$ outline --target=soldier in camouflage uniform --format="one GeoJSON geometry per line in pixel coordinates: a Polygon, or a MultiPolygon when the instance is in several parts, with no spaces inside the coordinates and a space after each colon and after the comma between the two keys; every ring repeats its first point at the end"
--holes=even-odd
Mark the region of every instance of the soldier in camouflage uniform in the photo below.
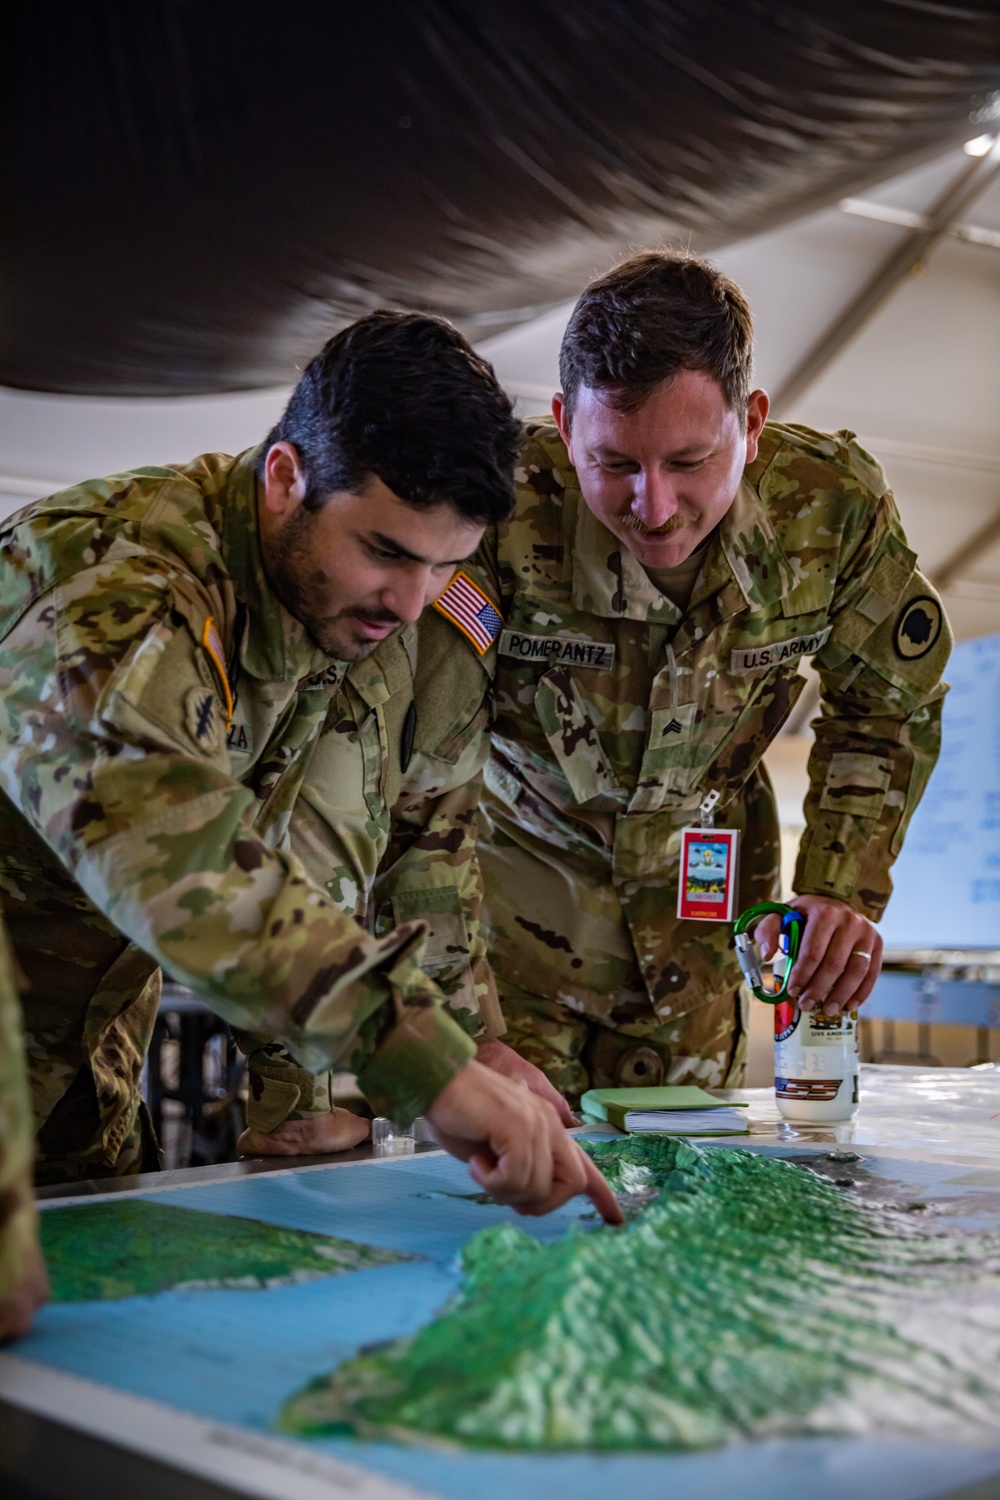
{"type": "Polygon", "coordinates": [[[512,1044],[574,1102],[586,1087],[684,1082],[731,1086],[742,1080],[747,1012],[728,923],[677,918],[680,836],[709,792],[718,792],[717,823],[740,831],[740,874],[735,911],[776,896],[780,835],[774,798],[761,758],[805,686],[797,663],[811,655],[823,687],[794,891],[809,921],[790,987],[804,1008],[858,1006],[878,973],[882,945],[874,926],[890,894],[889,868],[936,759],[949,633],[938,598],[916,568],[882,470],[850,435],[766,423],[767,398],[750,388],[751,321],[739,288],[693,257],[654,253],[638,256],[587,289],[564,340],[555,423],[528,422],[517,479],[517,512],[481,548],[477,576],[505,621],[495,640],[497,717],[480,816],[480,854],[495,937],[491,954],[512,1044]]]}
{"type": "MultiPolygon", "coordinates": [[[[370,784],[363,789],[363,742],[352,727],[365,720],[366,706],[356,695],[357,666],[347,675],[342,692],[353,699],[339,720],[329,717],[316,739],[288,824],[288,844],[314,882],[325,889],[331,900],[379,937],[412,920],[424,920],[429,930],[420,967],[440,987],[454,1020],[480,1044],[503,1033],[504,1025],[486,953],[488,940],[481,919],[481,881],[475,853],[475,817],[480,769],[488,751],[489,677],[479,657],[438,613],[426,610],[419,620],[392,638],[361,670],[370,677],[377,661],[389,692],[381,710],[385,743],[401,750],[383,768],[380,754],[369,754],[370,784]]],[[[283,1155],[318,1151],[363,1138],[368,1124],[334,1109],[331,1072],[309,1073],[279,1042],[239,1033],[249,1066],[248,1132],[241,1142],[243,1150],[283,1155]],[[310,1129],[279,1129],[287,1122],[311,1122],[310,1129]]]]}
{"type": "MultiPolygon", "coordinates": [[[[42,1181],[133,1171],[156,1163],[138,1088],[164,966],[227,1019],[287,1046],[303,1070],[351,1067],[374,1110],[405,1120],[427,1111],[443,1142],[527,1211],[543,1211],[589,1184],[613,1214],[593,1171],[545,1104],[473,1062],[472,982],[449,1013],[428,967],[452,979],[476,954],[452,955],[452,972],[427,949],[427,916],[459,907],[474,925],[478,892],[467,803],[428,796],[421,814],[429,836],[410,840],[398,886],[408,916],[374,934],[354,920],[389,834],[389,812],[420,725],[411,712],[416,654],[411,626],[479,541],[485,523],[508,510],[516,428],[492,373],[447,324],[414,315],[374,314],[336,337],[306,370],[280,423],[262,449],[95,481],[26,508],[0,530],[0,895],[26,982],[24,1018],[42,1181]],[[536,1151],[539,1130],[551,1154],[536,1151]]],[[[450,743],[425,722],[423,743],[459,763],[479,738],[482,687],[471,718],[454,701],[450,743]]]]}
{"type": "MultiPolygon", "coordinates": [[[[314,750],[288,825],[289,845],[309,873],[345,911],[353,911],[376,936],[418,916],[430,926],[422,967],[443,990],[449,1010],[477,1042],[477,1058],[492,1069],[523,1077],[531,1089],[553,1105],[566,1126],[574,1123],[562,1098],[537,1069],[522,1070],[513,1051],[499,1039],[505,1028],[487,955],[487,931],[481,919],[481,880],[475,854],[475,816],[480,787],[479,772],[489,749],[490,659],[471,649],[443,607],[425,612],[402,636],[398,662],[411,664],[412,688],[389,699],[385,705],[387,742],[405,744],[401,761],[392,761],[385,800],[393,802],[387,837],[371,838],[371,816],[363,802],[345,806],[344,735],[328,724],[314,750]],[[331,822],[346,836],[353,859],[349,870],[331,863],[331,822]]],[[[249,1059],[248,1130],[239,1143],[246,1153],[309,1154],[353,1144],[367,1133],[367,1124],[333,1105],[333,1073],[309,1074],[279,1042],[237,1033],[249,1059]]]]}
{"type": "Polygon", "coordinates": [[[20,1010],[14,979],[14,962],[2,927],[0,923],[0,1342],[26,1333],[32,1314],[47,1296],[47,1282],[38,1247],[37,1220],[32,1187],[33,1129],[26,1077],[20,1010]]]}

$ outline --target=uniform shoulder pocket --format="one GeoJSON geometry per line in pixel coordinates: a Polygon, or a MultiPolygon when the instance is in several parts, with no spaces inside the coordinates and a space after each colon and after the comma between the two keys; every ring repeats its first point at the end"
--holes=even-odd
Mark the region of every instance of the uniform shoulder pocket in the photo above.
{"type": "Polygon", "coordinates": [[[834,633],[819,662],[826,658],[845,681],[860,681],[866,669],[888,687],[901,705],[919,701],[939,683],[954,641],[940,598],[924,576],[914,569],[890,605],[883,595],[863,596],[834,633]]]}
{"type": "Polygon", "coordinates": [[[492,652],[486,657],[478,655],[446,618],[428,609],[419,620],[417,642],[417,662],[414,679],[415,722],[413,728],[413,754],[454,765],[470,756],[473,760],[485,743],[488,734],[492,652]]]}
{"type": "Polygon", "coordinates": [[[854,585],[847,604],[832,613],[832,643],[854,651],[891,615],[916,575],[916,555],[895,532],[888,532],[862,580],[854,585]]]}
{"type": "Polygon", "coordinates": [[[112,672],[96,703],[98,721],[132,739],[166,743],[183,753],[226,759],[227,713],[217,676],[203,647],[193,637],[186,625],[178,624],[173,617],[163,617],[150,627],[112,672]]]}
{"type": "Polygon", "coordinates": [[[891,781],[891,765],[886,759],[875,754],[839,752],[831,756],[819,805],[822,810],[875,819],[880,816],[891,781]]]}

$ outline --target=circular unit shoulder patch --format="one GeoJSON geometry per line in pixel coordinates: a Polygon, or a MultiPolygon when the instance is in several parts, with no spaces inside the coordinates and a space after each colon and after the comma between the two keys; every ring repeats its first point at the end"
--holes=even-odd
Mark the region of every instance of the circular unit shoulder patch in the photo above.
{"type": "Polygon", "coordinates": [[[941,633],[943,622],[942,608],[933,596],[917,596],[905,605],[897,621],[894,631],[893,642],[896,653],[901,659],[909,661],[920,659],[929,653],[936,643],[941,633]]]}
{"type": "Polygon", "coordinates": [[[184,718],[188,734],[198,748],[208,754],[214,754],[221,748],[225,739],[226,727],[221,704],[213,691],[203,687],[195,686],[188,689],[184,697],[184,718]]]}

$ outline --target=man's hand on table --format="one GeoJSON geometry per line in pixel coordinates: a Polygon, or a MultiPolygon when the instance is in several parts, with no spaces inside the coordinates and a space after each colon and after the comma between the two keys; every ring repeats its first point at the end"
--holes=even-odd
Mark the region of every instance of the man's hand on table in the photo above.
{"type": "Polygon", "coordinates": [[[35,1312],[45,1303],[49,1295],[49,1283],[40,1250],[36,1243],[30,1251],[27,1266],[21,1278],[15,1286],[5,1293],[0,1294],[0,1344],[20,1337],[28,1332],[35,1312]]]}
{"type": "Polygon", "coordinates": [[[488,1068],[510,1079],[523,1081],[531,1092],[552,1105],[563,1125],[571,1128],[577,1123],[567,1103],[540,1069],[522,1057],[510,1047],[498,1039],[490,1039],[479,1044],[477,1048],[477,1060],[488,1068]]]}
{"type": "Polygon", "coordinates": [[[371,1122],[343,1108],[335,1108],[331,1111],[298,1120],[287,1120],[270,1133],[249,1129],[244,1131],[237,1144],[238,1153],[247,1156],[271,1155],[290,1156],[322,1155],[351,1149],[369,1138],[371,1131],[371,1122]]]}
{"type": "MultiPolygon", "coordinates": [[[[445,1086],[426,1113],[437,1142],[449,1153],[468,1163],[471,1175],[493,1198],[523,1214],[540,1215],[550,1212],[578,1194],[586,1194],[607,1223],[619,1224],[624,1221],[616,1198],[596,1167],[564,1128],[562,1118],[573,1124],[567,1105],[539,1071],[501,1043],[485,1043],[489,1065],[472,1060],[445,1086]]],[[[282,1124],[273,1133],[245,1130],[237,1146],[242,1155],[310,1155],[341,1151],[361,1143],[370,1134],[370,1123],[340,1108],[331,1112],[282,1124]]]]}
{"type": "MultiPolygon", "coordinates": [[[[802,935],[797,959],[789,977],[788,992],[803,1011],[821,1010],[831,1017],[845,1010],[854,1011],[870,996],[881,967],[883,944],[880,934],[870,921],[839,900],[812,895],[795,896],[788,904],[804,913],[807,919],[802,935]]],[[[776,950],[780,923],[778,917],[770,915],[758,924],[755,935],[763,957],[770,958],[776,950]]]]}
{"type": "Polygon", "coordinates": [[[426,1112],[437,1142],[452,1155],[468,1162],[471,1175],[496,1201],[509,1205],[521,1214],[544,1215],[578,1194],[586,1194],[607,1223],[622,1224],[623,1216],[612,1191],[594,1164],[562,1126],[552,1105],[532,1091],[522,1079],[513,1080],[472,1060],[448,1084],[426,1112]]]}

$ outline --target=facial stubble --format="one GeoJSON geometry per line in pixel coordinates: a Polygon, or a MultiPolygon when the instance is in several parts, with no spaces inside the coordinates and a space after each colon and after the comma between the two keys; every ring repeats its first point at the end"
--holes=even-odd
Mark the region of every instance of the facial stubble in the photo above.
{"type": "Polygon", "coordinates": [[[358,618],[374,624],[402,625],[402,621],[390,611],[377,608],[353,608],[331,616],[322,615],[310,601],[316,586],[326,580],[322,570],[317,568],[311,540],[319,513],[299,507],[280,530],[271,538],[265,570],[272,590],[291,615],[302,624],[314,642],[325,655],[340,660],[362,660],[371,655],[380,643],[376,640],[358,640],[351,628],[351,619],[358,618]]]}

